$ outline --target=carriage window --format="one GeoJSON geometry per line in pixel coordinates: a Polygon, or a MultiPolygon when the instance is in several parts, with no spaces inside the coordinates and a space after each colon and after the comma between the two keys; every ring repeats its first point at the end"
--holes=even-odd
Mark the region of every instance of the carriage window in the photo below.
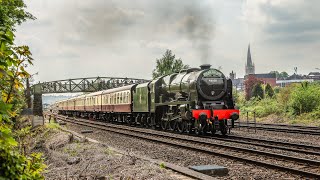
{"type": "Polygon", "coordinates": [[[119,104],[123,103],[123,93],[121,91],[120,96],[120,100],[119,104]]]}
{"type": "Polygon", "coordinates": [[[111,104],[114,104],[114,94],[112,94],[111,99],[111,104]]]}
{"type": "Polygon", "coordinates": [[[129,92],[127,92],[126,95],[127,99],[127,103],[131,102],[130,101],[129,96],[129,92]]]}

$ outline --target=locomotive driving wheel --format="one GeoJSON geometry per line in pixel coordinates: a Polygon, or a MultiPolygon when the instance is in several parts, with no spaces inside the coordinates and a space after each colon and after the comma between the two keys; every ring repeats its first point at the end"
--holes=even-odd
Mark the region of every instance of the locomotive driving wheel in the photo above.
{"type": "Polygon", "coordinates": [[[220,127],[220,131],[222,135],[226,135],[228,131],[228,127],[225,122],[225,120],[221,120],[223,121],[220,121],[219,125],[220,127]]]}
{"type": "Polygon", "coordinates": [[[169,127],[169,129],[170,131],[174,131],[176,128],[176,121],[171,119],[168,123],[169,127]]]}
{"type": "Polygon", "coordinates": [[[209,125],[212,137],[213,136],[214,136],[216,132],[216,130],[214,122],[213,123],[209,125]]]}
{"type": "Polygon", "coordinates": [[[162,130],[167,130],[168,126],[168,120],[166,118],[166,114],[162,114],[164,115],[162,116],[160,125],[162,130]]]}
{"type": "Polygon", "coordinates": [[[194,131],[196,135],[201,135],[202,133],[202,128],[203,130],[202,125],[199,121],[196,121],[195,127],[194,131]]]}
{"type": "Polygon", "coordinates": [[[190,125],[187,120],[180,120],[182,121],[178,121],[177,124],[177,129],[179,133],[185,133],[183,132],[189,133],[190,127],[190,125]]]}
{"type": "Polygon", "coordinates": [[[177,129],[179,133],[183,133],[184,131],[184,126],[183,121],[180,117],[177,122],[177,129]]]}

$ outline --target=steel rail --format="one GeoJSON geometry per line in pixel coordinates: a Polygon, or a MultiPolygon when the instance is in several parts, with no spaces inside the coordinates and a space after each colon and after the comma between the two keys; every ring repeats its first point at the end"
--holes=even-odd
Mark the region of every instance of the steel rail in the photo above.
{"type": "Polygon", "coordinates": [[[249,125],[253,124],[265,126],[285,127],[290,128],[304,129],[315,130],[319,130],[320,132],[320,127],[316,126],[308,126],[298,125],[282,124],[266,123],[255,123],[251,121],[248,123],[244,121],[241,121],[244,123],[240,123],[245,125],[247,124],[251,124],[249,125]]]}
{"type": "Polygon", "coordinates": [[[256,126],[256,127],[252,125],[241,124],[240,126],[236,125],[235,128],[245,128],[261,130],[271,131],[278,132],[295,133],[303,134],[314,135],[320,135],[320,131],[312,130],[299,129],[287,128],[272,127],[262,126],[256,126]]]}
{"type": "Polygon", "coordinates": [[[199,151],[210,154],[219,155],[225,157],[243,161],[255,164],[280,170],[287,171],[300,175],[304,175],[304,176],[320,178],[320,174],[294,168],[277,165],[275,163],[263,162],[248,158],[236,156],[227,153],[214,151],[215,150],[211,150],[200,148],[203,146],[196,147],[187,145],[191,143],[200,143],[204,145],[203,143],[209,144],[218,147],[227,148],[235,150],[241,150],[247,152],[266,155],[273,157],[280,157],[283,159],[290,160],[296,162],[302,162],[308,165],[312,164],[315,165],[319,165],[320,163],[319,161],[310,160],[301,158],[297,158],[289,156],[276,154],[275,153],[271,153],[243,148],[230,146],[228,145],[223,145],[210,142],[197,141],[184,138],[180,137],[180,138],[173,136],[148,132],[147,135],[153,135],[157,137],[146,136],[146,132],[138,129],[137,128],[133,129],[120,127],[116,125],[111,125],[104,123],[100,122],[83,120],[75,119],[71,120],[66,118],[60,118],[61,120],[81,125],[100,129],[121,134],[148,140],[152,141],[185,148],[193,150],[199,151]],[[164,140],[163,138],[172,138],[176,140],[185,141],[188,144],[184,144],[178,143],[178,144],[171,141],[164,140]],[[119,131],[130,131],[128,132],[121,132],[119,131]]]}
{"type": "MultiPolygon", "coordinates": [[[[290,143],[289,147],[290,146],[295,147],[295,148],[281,146],[277,145],[263,144],[261,143],[271,143],[268,141],[264,141],[264,140],[259,142],[259,140],[257,139],[258,142],[249,142],[245,140],[247,139],[243,139],[235,140],[237,139],[232,139],[228,137],[221,138],[217,137],[213,137],[209,138],[212,139],[229,142],[233,142],[242,144],[246,144],[250,145],[259,146],[267,148],[270,148],[284,150],[293,152],[309,154],[316,155],[320,156],[320,152],[319,151],[315,151],[300,149],[296,148],[300,146],[296,146],[297,144],[290,143]]],[[[283,143],[278,141],[279,145],[280,144],[283,143]]],[[[303,146],[306,148],[308,148],[308,146],[303,146]]]]}

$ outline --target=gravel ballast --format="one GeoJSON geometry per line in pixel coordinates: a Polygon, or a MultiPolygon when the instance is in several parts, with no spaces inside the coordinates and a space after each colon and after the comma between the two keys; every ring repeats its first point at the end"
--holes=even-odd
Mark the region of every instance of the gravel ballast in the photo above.
{"type": "MultiPolygon", "coordinates": [[[[267,179],[271,178],[276,179],[291,178],[295,179],[301,177],[280,171],[269,169],[262,167],[258,167],[254,165],[221,157],[219,156],[205,154],[189,150],[181,149],[167,145],[154,143],[152,142],[139,139],[95,129],[86,127],[86,129],[91,129],[95,131],[91,134],[87,134],[85,135],[91,138],[96,139],[102,142],[107,143],[114,147],[140,155],[144,155],[155,159],[159,159],[185,167],[197,165],[207,165],[207,164],[224,166],[229,169],[229,175],[224,177],[217,177],[220,179],[267,179]]],[[[78,125],[72,124],[73,125],[67,124],[67,128],[80,133],[83,127],[78,125]]]]}
{"type": "Polygon", "coordinates": [[[48,130],[45,130],[42,134],[35,138],[35,141],[31,148],[31,152],[42,152],[44,156],[47,168],[44,174],[45,179],[123,179],[191,179],[180,174],[164,168],[154,163],[135,157],[132,151],[127,151],[127,154],[122,154],[115,151],[108,145],[106,145],[89,142],[84,139],[80,139],[70,135],[69,133],[63,132],[57,129],[52,129],[48,130]]]}

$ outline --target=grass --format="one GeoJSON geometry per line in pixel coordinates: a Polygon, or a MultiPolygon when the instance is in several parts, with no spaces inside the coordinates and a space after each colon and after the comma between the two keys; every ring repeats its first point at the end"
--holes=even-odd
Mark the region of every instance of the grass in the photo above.
{"type": "Polygon", "coordinates": [[[159,163],[161,164],[159,165],[161,169],[162,169],[166,168],[165,164],[162,162],[163,163],[159,163]]]}
{"type": "Polygon", "coordinates": [[[78,152],[76,150],[67,148],[64,148],[63,150],[64,152],[69,154],[69,155],[73,157],[78,155],[78,152]]]}
{"type": "Polygon", "coordinates": [[[46,127],[50,129],[57,129],[61,126],[59,124],[54,122],[49,122],[51,123],[46,123],[46,127]]]}
{"type": "Polygon", "coordinates": [[[110,155],[111,155],[111,156],[115,154],[115,152],[109,148],[105,148],[107,149],[104,151],[105,154],[110,155]]]}

